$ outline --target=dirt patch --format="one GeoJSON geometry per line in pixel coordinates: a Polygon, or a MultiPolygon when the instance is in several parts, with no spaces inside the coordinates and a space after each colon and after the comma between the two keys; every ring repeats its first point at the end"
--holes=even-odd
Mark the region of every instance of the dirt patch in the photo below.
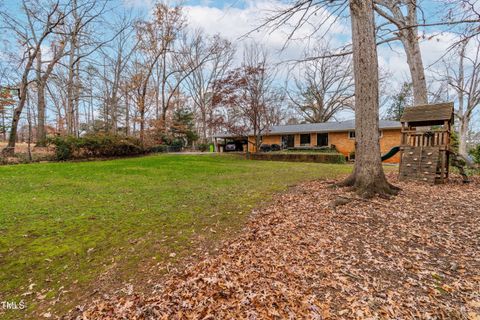
{"type": "Polygon", "coordinates": [[[389,179],[404,190],[394,199],[354,200],[334,208],[329,204],[340,196],[356,197],[343,189],[332,189],[328,182],[305,183],[276,198],[273,204],[255,213],[248,225],[240,235],[225,243],[217,254],[192,263],[183,272],[173,272],[157,285],[151,294],[130,294],[104,298],[87,307],[83,306],[67,318],[74,319],[218,319],[233,318],[270,319],[299,318],[322,319],[479,319],[480,313],[480,178],[473,178],[472,184],[464,185],[457,176],[447,185],[430,186],[419,183],[399,183],[392,174],[389,179]]]}
{"type": "MultiPolygon", "coordinates": [[[[32,162],[47,161],[53,160],[55,151],[53,147],[36,147],[34,143],[30,145],[30,155],[29,152],[29,147],[27,143],[17,143],[15,147],[15,157],[2,158],[0,154],[0,164],[16,164],[32,162]]],[[[0,151],[4,149],[8,145],[5,143],[0,141],[0,151]]]]}

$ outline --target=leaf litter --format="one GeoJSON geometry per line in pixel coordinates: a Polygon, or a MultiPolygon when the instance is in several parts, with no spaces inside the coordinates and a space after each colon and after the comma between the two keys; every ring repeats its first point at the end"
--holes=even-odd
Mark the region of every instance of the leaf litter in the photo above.
{"type": "Polygon", "coordinates": [[[86,306],[79,307],[65,318],[81,320],[100,319],[434,319],[480,319],[480,179],[475,176],[470,184],[462,185],[460,177],[454,177],[448,184],[431,186],[413,182],[398,182],[393,174],[388,178],[402,189],[399,195],[391,199],[360,200],[345,188],[332,188],[332,181],[313,181],[296,186],[286,193],[278,195],[269,206],[253,212],[247,226],[238,234],[223,243],[217,254],[204,256],[181,271],[174,271],[148,294],[134,293],[127,295],[105,296],[86,306]],[[333,208],[332,202],[340,198],[351,200],[333,208]]]}

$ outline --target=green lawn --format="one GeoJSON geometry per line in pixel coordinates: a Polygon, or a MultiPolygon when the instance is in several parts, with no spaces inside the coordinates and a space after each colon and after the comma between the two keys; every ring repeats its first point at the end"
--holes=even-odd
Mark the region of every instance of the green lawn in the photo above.
{"type": "MultiPolygon", "coordinates": [[[[52,310],[61,312],[71,307],[80,293],[89,290],[101,274],[114,266],[119,280],[135,279],[139,265],[145,261],[174,262],[191,253],[198,239],[217,240],[239,229],[252,208],[275,193],[303,180],[334,177],[351,171],[350,165],[248,161],[236,156],[202,155],[161,155],[120,160],[73,163],[51,163],[0,167],[0,301],[26,300],[29,312],[35,312],[60,297],[52,310]]],[[[20,315],[18,311],[9,313],[5,316],[15,320],[20,315]]]]}

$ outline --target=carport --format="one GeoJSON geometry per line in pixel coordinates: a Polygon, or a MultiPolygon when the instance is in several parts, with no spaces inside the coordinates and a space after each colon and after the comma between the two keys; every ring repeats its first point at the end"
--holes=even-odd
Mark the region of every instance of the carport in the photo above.
{"type": "Polygon", "coordinates": [[[247,148],[247,143],[248,139],[247,136],[242,136],[226,134],[216,135],[214,138],[214,143],[216,152],[246,152],[247,148]],[[234,151],[226,150],[225,147],[227,144],[231,145],[232,144],[236,145],[235,146],[235,150],[234,151]]]}

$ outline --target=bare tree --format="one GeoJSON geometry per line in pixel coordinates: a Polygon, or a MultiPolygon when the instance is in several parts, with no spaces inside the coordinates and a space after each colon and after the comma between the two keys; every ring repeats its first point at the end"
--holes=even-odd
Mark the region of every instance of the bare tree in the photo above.
{"type": "Polygon", "coordinates": [[[211,126],[215,121],[214,117],[215,113],[212,98],[215,94],[215,82],[224,76],[226,71],[230,68],[235,52],[234,48],[230,42],[219,37],[215,36],[207,41],[200,31],[196,31],[199,35],[198,40],[194,42],[190,50],[189,58],[191,65],[200,65],[190,75],[187,79],[186,83],[197,115],[197,125],[199,128],[200,137],[202,143],[207,143],[209,138],[212,137],[211,126]],[[208,58],[207,62],[203,63],[208,58]]]}
{"type": "MultiPolygon", "coordinates": [[[[292,77],[296,90],[291,93],[287,90],[288,95],[292,104],[294,105],[306,122],[313,123],[326,122],[333,118],[340,111],[348,108],[353,110],[354,104],[354,95],[353,68],[350,56],[340,56],[331,58],[322,58],[314,60],[309,60],[299,64],[300,75],[292,77]]],[[[323,56],[330,50],[322,46],[313,51],[310,55],[323,56]]]]}
{"type": "Polygon", "coordinates": [[[180,7],[171,8],[162,3],[158,3],[155,8],[153,20],[149,22],[145,21],[137,23],[137,35],[139,42],[139,49],[142,53],[136,65],[137,70],[132,80],[136,91],[135,96],[140,119],[140,140],[144,143],[144,137],[146,120],[145,117],[147,109],[146,102],[147,94],[150,87],[150,82],[155,66],[160,62],[162,70],[161,75],[161,86],[163,110],[166,115],[167,106],[167,99],[163,98],[167,95],[169,72],[167,70],[168,55],[172,52],[173,43],[178,39],[180,31],[184,28],[185,21],[180,7]]]}
{"type": "Polygon", "coordinates": [[[442,0],[442,12],[445,13],[440,24],[443,25],[449,26],[452,31],[458,33],[461,37],[454,45],[450,47],[452,49],[466,40],[476,37],[480,34],[480,8],[478,0],[442,0]],[[453,28],[458,26],[459,28],[453,28]]]}
{"type": "MultiPolygon", "coordinates": [[[[67,42],[64,37],[58,36],[56,40],[52,41],[51,46],[52,58],[48,61],[45,70],[43,67],[44,62],[42,58],[42,50],[38,50],[36,58],[36,71],[37,109],[37,117],[36,140],[38,146],[45,146],[46,140],[46,132],[45,128],[46,122],[46,90],[47,82],[55,67],[60,60],[64,55],[67,42]]],[[[29,126],[31,126],[31,122],[29,122],[29,126]]],[[[36,41],[35,37],[33,41],[36,41]]]]}
{"type": "Polygon", "coordinates": [[[0,12],[4,25],[16,35],[22,45],[23,52],[23,56],[21,60],[21,73],[19,83],[20,94],[18,106],[14,110],[12,120],[11,130],[7,147],[3,149],[2,153],[11,157],[14,153],[17,135],[17,130],[21,114],[26,104],[27,96],[27,91],[30,84],[29,76],[41,47],[47,40],[64,21],[68,13],[65,8],[61,6],[59,1],[45,3],[41,7],[37,1],[31,2],[22,1],[22,9],[27,21],[27,27],[25,27],[24,22],[17,20],[6,12],[0,12]]]}
{"type": "Polygon", "coordinates": [[[274,125],[279,124],[282,117],[280,107],[283,97],[279,91],[274,88],[273,81],[274,74],[267,60],[267,53],[264,48],[257,44],[252,44],[246,47],[242,66],[227,73],[226,76],[215,84],[216,88],[215,95],[213,99],[214,105],[219,105],[226,108],[229,122],[225,121],[225,125],[228,127],[229,131],[241,135],[249,136],[253,135],[256,141],[250,141],[255,146],[255,150],[259,151],[261,143],[261,136],[266,132],[274,125]]]}
{"type": "Polygon", "coordinates": [[[173,103],[172,103],[182,86],[191,75],[207,63],[214,59],[215,55],[214,54],[219,48],[213,48],[204,55],[196,56],[200,59],[191,59],[191,54],[192,48],[197,48],[202,46],[202,44],[205,40],[201,33],[195,33],[190,36],[186,31],[182,36],[182,40],[178,49],[170,57],[169,66],[170,64],[170,69],[164,76],[161,83],[162,91],[162,113],[161,121],[166,124],[166,118],[167,112],[172,110],[173,103]]]}
{"type": "Polygon", "coordinates": [[[102,80],[104,93],[102,97],[103,101],[103,107],[101,111],[101,115],[104,121],[106,131],[116,134],[118,131],[118,126],[121,115],[126,116],[127,112],[128,95],[128,91],[122,90],[122,88],[125,84],[125,77],[133,56],[137,47],[137,43],[134,38],[134,31],[132,20],[128,15],[125,14],[119,17],[120,21],[113,23],[111,26],[113,30],[119,30],[117,36],[112,43],[100,49],[104,62],[102,74],[100,76],[102,80]],[[123,111],[120,106],[122,96],[125,103],[123,111]]]}
{"type": "MultiPolygon", "coordinates": [[[[390,23],[394,25],[396,29],[395,34],[398,36],[391,38],[387,41],[400,40],[403,45],[406,55],[411,77],[414,99],[414,103],[418,105],[428,103],[428,93],[424,67],[419,43],[418,26],[418,5],[417,0],[375,0],[375,8],[376,12],[390,23]]],[[[381,29],[385,28],[385,25],[382,25],[377,28],[381,29]]]]}
{"type": "Polygon", "coordinates": [[[214,48],[202,55],[197,55],[195,59],[192,58],[192,48],[200,48],[205,40],[200,33],[190,34],[185,29],[185,18],[180,7],[170,7],[162,2],[156,5],[154,18],[148,22],[142,22],[137,25],[137,35],[139,39],[139,47],[140,51],[137,57],[136,72],[134,78],[136,84],[135,95],[140,117],[140,140],[144,140],[146,113],[149,106],[146,105],[147,91],[151,90],[151,97],[154,101],[156,118],[154,122],[156,127],[167,131],[169,124],[168,114],[172,111],[183,84],[192,74],[206,63],[214,59],[214,54],[220,49],[214,48]]]}
{"type": "Polygon", "coordinates": [[[66,85],[67,89],[66,124],[68,134],[73,135],[77,135],[79,131],[79,122],[80,120],[79,107],[81,97],[82,83],[81,73],[82,69],[81,64],[83,60],[98,51],[97,50],[117,37],[118,33],[107,39],[97,39],[101,32],[92,29],[101,21],[106,10],[108,0],[71,0],[71,19],[67,20],[69,51],[68,57],[66,62],[68,73],[66,85]]]}
{"type": "Polygon", "coordinates": [[[467,156],[467,141],[473,114],[476,109],[480,104],[480,41],[478,37],[474,37],[462,42],[457,53],[453,57],[456,61],[452,63],[444,61],[446,71],[446,79],[448,83],[456,92],[458,101],[458,105],[455,114],[460,123],[459,128],[459,154],[463,156],[467,156]],[[467,55],[467,48],[473,48],[473,55],[467,55]]]}

